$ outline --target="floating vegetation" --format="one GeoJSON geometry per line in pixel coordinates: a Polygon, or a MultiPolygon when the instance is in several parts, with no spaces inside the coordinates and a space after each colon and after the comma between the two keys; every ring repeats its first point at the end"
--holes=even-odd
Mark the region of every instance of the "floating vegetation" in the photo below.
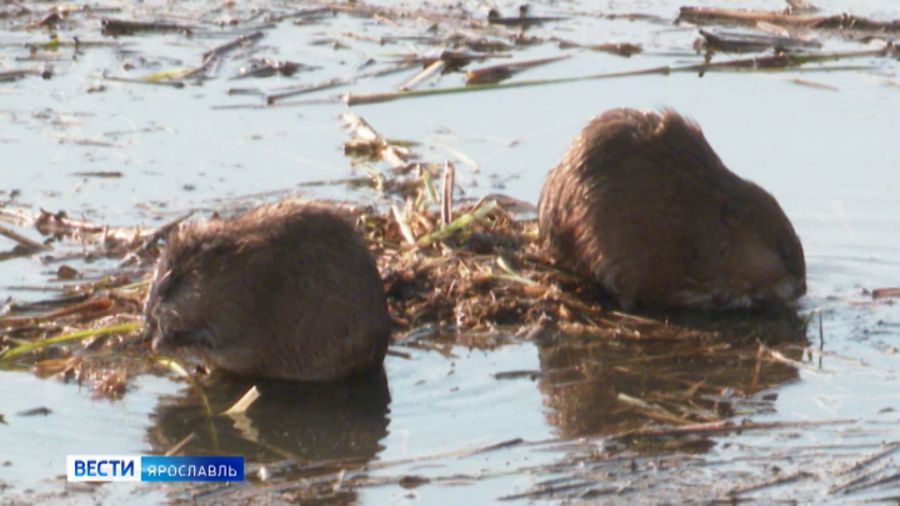
{"type": "Polygon", "coordinates": [[[856,438],[885,432],[885,428],[876,422],[841,419],[802,422],[720,422],[641,431],[615,436],[578,438],[554,438],[537,442],[516,438],[446,452],[372,461],[352,456],[311,462],[289,456],[250,466],[248,474],[265,486],[236,486],[216,484],[194,484],[177,494],[176,499],[212,499],[231,502],[263,502],[276,498],[295,501],[333,501],[355,497],[358,491],[392,484],[411,491],[423,485],[470,485],[507,475],[539,477],[534,483],[518,491],[492,497],[497,501],[644,501],[650,493],[657,500],[680,502],[690,498],[719,503],[801,501],[855,502],[868,498],[877,503],[894,503],[896,468],[890,464],[900,447],[896,440],[878,444],[860,444],[856,438]],[[736,433],[757,434],[766,433],[774,439],[795,439],[794,443],[784,446],[757,443],[744,446],[741,458],[729,457],[729,448],[716,448],[710,437],[736,433]],[[449,473],[446,467],[478,466],[485,455],[507,461],[505,468],[449,473]],[[549,463],[536,463],[525,455],[559,453],[560,457],[549,463]],[[621,441],[642,439],[646,445],[642,450],[625,448],[621,441]],[[814,437],[826,437],[833,443],[821,444],[814,437]],[[710,474],[722,478],[710,481],[710,474]]]}
{"type": "MultiPolygon", "coordinates": [[[[789,12],[682,6],[677,17],[669,20],[645,13],[554,11],[536,14],[525,4],[516,15],[506,16],[495,9],[480,11],[460,6],[444,9],[413,5],[374,5],[363,2],[318,1],[316,6],[297,9],[271,5],[260,8],[251,3],[197,11],[192,7],[164,11],[151,7],[115,7],[54,5],[41,12],[22,9],[12,15],[28,17],[28,29],[51,32],[50,41],[27,41],[33,59],[41,60],[41,53],[56,53],[71,48],[75,54],[90,48],[128,44],[115,39],[150,33],[169,38],[230,38],[227,42],[201,52],[199,65],[157,70],[145,75],[121,75],[118,69],[100,69],[104,79],[122,83],[153,84],[183,88],[194,82],[215,78],[216,70],[226,57],[233,57],[238,69],[232,78],[248,79],[275,76],[297,79],[299,71],[313,68],[305,64],[246,51],[282,23],[323,24],[337,16],[364,18],[383,25],[386,20],[421,20],[428,25],[424,31],[374,35],[343,30],[321,36],[320,40],[335,49],[353,49],[369,54],[366,45],[416,45],[425,49],[396,58],[396,52],[373,57],[363,65],[372,68],[353,76],[331,75],[293,87],[258,88],[254,94],[262,98],[262,103],[243,107],[264,107],[345,102],[352,106],[402,98],[553,84],[605,78],[668,74],[673,72],[742,71],[767,71],[790,68],[793,72],[866,70],[866,66],[826,66],[826,62],[862,57],[892,57],[890,37],[900,29],[900,20],[877,20],[849,14],[807,14],[815,10],[805,2],[795,2],[789,12]],[[586,18],[691,25],[699,26],[740,25],[755,32],[740,33],[700,28],[697,49],[704,51],[707,65],[654,63],[641,70],[621,72],[596,72],[498,84],[524,70],[573,56],[580,51],[601,51],[626,56],[655,53],[635,42],[563,39],[552,30],[586,18]],[[330,97],[289,104],[284,98],[360,84],[391,72],[409,70],[420,65],[392,91],[351,90],[330,97]],[[817,37],[841,38],[866,43],[878,38],[887,46],[883,52],[819,52],[823,45],[817,37]],[[512,52],[540,45],[555,46],[557,53],[511,64],[465,69],[472,62],[495,58],[511,58],[512,52]],[[712,56],[721,52],[751,52],[761,56],[747,61],[711,63],[712,56]],[[786,57],[783,52],[813,51],[786,57]],[[89,40],[94,32],[108,40],[89,40]]],[[[0,70],[0,83],[38,74],[47,79],[55,72],[47,66],[37,68],[0,70]]]]}
{"type": "Polygon", "coordinates": [[[844,32],[859,32],[892,33],[900,31],[900,20],[880,21],[847,14],[820,16],[787,14],[783,12],[705,7],[682,7],[677,21],[704,24],[726,23],[754,25],[761,22],[788,27],[802,27],[823,30],[836,30],[844,32]]]}
{"type": "Polygon", "coordinates": [[[696,42],[694,47],[699,50],[705,50],[709,54],[717,52],[733,52],[737,53],[750,52],[759,52],[769,50],[780,52],[798,49],[815,49],[821,47],[821,43],[813,40],[808,40],[790,37],[719,31],[709,31],[700,29],[699,34],[703,37],[696,42]]]}
{"type": "Polygon", "coordinates": [[[568,57],[566,54],[562,56],[558,56],[485,67],[470,70],[465,73],[466,84],[486,84],[499,82],[507,79],[518,73],[530,68],[555,62],[568,57]]]}
{"type": "Polygon", "coordinates": [[[101,20],[101,27],[103,35],[118,36],[122,36],[135,35],[142,32],[178,32],[190,35],[197,27],[173,23],[115,19],[105,18],[101,20]]]}

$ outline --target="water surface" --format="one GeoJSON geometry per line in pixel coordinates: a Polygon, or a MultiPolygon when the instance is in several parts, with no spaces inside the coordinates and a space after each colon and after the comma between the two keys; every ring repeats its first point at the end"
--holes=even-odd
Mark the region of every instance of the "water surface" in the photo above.
{"type": "MultiPolygon", "coordinates": [[[[715,499],[735,480],[761,480],[777,464],[784,475],[800,470],[832,475],[898,437],[900,312],[892,301],[872,301],[864,290],[900,285],[900,174],[894,138],[900,103],[896,60],[868,58],[848,63],[874,66],[868,71],[814,73],[670,74],[423,98],[352,108],[387,137],[421,142],[415,150],[430,160],[456,160],[461,190],[473,197],[497,191],[535,203],[544,177],[588,118],[611,107],[673,108],[697,121],[728,168],[768,189],[778,199],[803,241],[807,258],[809,295],[799,302],[803,316],[820,310],[824,340],[821,347],[817,315],[801,332],[767,332],[799,366],[751,360],[718,364],[715,353],[640,365],[633,360],[647,350],[585,341],[544,344],[520,342],[488,351],[449,347],[450,355],[401,347],[410,358],[388,357],[385,377],[360,390],[346,386],[278,388],[242,422],[209,415],[193,387],[163,377],[142,376],[122,401],[96,400],[77,385],[38,379],[26,371],[0,372],[0,462],[0,490],[16,499],[61,498],[66,453],[161,453],[193,431],[186,453],[240,453],[270,470],[274,484],[325,476],[329,487],[339,466],[300,469],[284,460],[350,459],[373,467],[359,472],[372,482],[384,478],[386,485],[335,488],[335,501],[456,503],[493,500],[552,483],[619,487],[616,496],[715,499]],[[684,387],[666,380],[689,377],[725,397],[738,391],[736,421],[746,416],[759,423],[850,420],[844,424],[701,437],[673,451],[654,447],[647,452],[684,470],[675,480],[652,474],[640,446],[618,448],[604,437],[634,425],[634,414],[616,400],[617,392],[645,398],[677,394],[684,387]],[[823,444],[840,447],[830,467],[814,454],[823,444]],[[595,458],[605,451],[624,451],[634,465],[595,458]],[[534,371],[511,379],[495,379],[496,372],[534,371]],[[44,406],[50,414],[26,417],[16,413],[44,406]],[[506,442],[511,445],[468,456],[464,452],[506,442]],[[831,89],[797,84],[799,78],[831,89]],[[397,483],[405,475],[426,480],[397,483]],[[794,460],[780,449],[796,447],[794,460]],[[473,169],[454,152],[478,163],[473,169]]],[[[54,79],[32,78],[0,84],[1,199],[19,191],[7,208],[60,210],[99,223],[155,226],[191,208],[216,209],[299,191],[314,197],[384,202],[381,194],[337,186],[306,188],[300,184],[361,174],[341,152],[347,137],[337,116],[349,108],[339,103],[262,109],[223,109],[218,106],[260,103],[256,97],[226,93],[236,87],[267,89],[355,74],[366,60],[424,48],[412,42],[389,46],[343,39],[348,50],[313,42],[348,31],[371,35],[420,34],[423,28],[411,20],[395,26],[341,15],[308,24],[278,23],[259,44],[224,61],[216,79],[182,89],[102,81],[100,73],[139,75],[198,62],[202,52],[231,38],[161,34],[120,38],[123,47],[60,51],[54,79]],[[249,54],[289,59],[321,67],[289,78],[229,80],[249,54]],[[120,171],[123,177],[110,179],[73,175],[91,171],[120,171]],[[106,91],[86,93],[96,83],[106,91]]],[[[587,51],[522,76],[534,79],[700,62],[691,50],[695,30],[645,21],[611,20],[584,15],[532,33],[558,35],[580,42],[639,42],[647,53],[629,58],[587,51]]],[[[72,500],[115,502],[124,497],[144,503],[226,493],[254,499],[265,488],[251,484],[237,490],[102,486],[72,493],[72,500]]],[[[29,256],[0,262],[0,294],[19,300],[44,299],[46,293],[15,289],[22,285],[43,286],[56,266],[29,256]]],[[[644,12],[674,19],[679,4],[669,1],[533,4],[534,13],[644,12]]],[[[0,69],[24,67],[22,43],[46,40],[45,32],[20,30],[20,19],[2,21],[0,69]]],[[[813,480],[763,490],[754,498],[843,502],[813,480]]],[[[818,3],[825,10],[894,20],[900,13],[892,0],[818,3]]],[[[410,70],[308,97],[391,89],[414,73],[410,70]]],[[[238,397],[245,384],[213,386],[208,399],[214,414],[238,397]]],[[[558,53],[547,43],[517,52],[522,59],[558,53]]],[[[94,23],[72,29],[86,40],[105,40],[94,23]]],[[[824,37],[825,50],[860,49],[860,45],[824,37]]],[[[897,495],[897,487],[859,493],[852,500],[897,495]]],[[[106,272],[115,262],[76,265],[88,274],[106,272]]],[[[190,1],[173,8],[187,15],[210,6],[190,1]]],[[[781,9],[781,2],[751,1],[741,6],[781,9]]],[[[285,486],[299,498],[308,482],[285,486]]],[[[460,75],[449,75],[440,85],[461,84],[460,75]]],[[[0,237],[4,251],[13,244],[0,237]]]]}

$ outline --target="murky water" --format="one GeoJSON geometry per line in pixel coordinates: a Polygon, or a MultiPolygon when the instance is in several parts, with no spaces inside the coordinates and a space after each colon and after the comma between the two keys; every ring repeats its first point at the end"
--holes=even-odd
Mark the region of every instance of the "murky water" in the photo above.
{"type": "MultiPolygon", "coordinates": [[[[214,489],[100,487],[62,491],[66,453],[161,453],[194,431],[185,453],[238,453],[267,466],[275,484],[301,479],[335,485],[328,465],[302,469],[284,459],[306,462],[338,459],[374,465],[361,473],[370,486],[335,488],[334,501],[455,503],[493,500],[557,482],[595,493],[605,499],[646,491],[649,497],[719,498],[730,480],[770,477],[776,462],[783,476],[798,470],[819,472],[813,453],[821,445],[842,446],[848,465],[877,450],[876,443],[899,441],[900,310],[889,301],[873,301],[862,290],[900,285],[900,158],[894,142],[900,100],[897,61],[868,58],[847,63],[874,66],[868,71],[816,73],[670,74],[423,98],[352,108],[387,137],[422,142],[417,151],[431,160],[456,159],[462,189],[471,197],[497,191],[535,203],[544,176],[588,118],[611,107],[673,108],[695,119],[727,166],[775,194],[802,238],[807,255],[809,295],[801,301],[803,315],[821,309],[824,344],[820,345],[818,315],[807,328],[770,327],[758,337],[802,364],[757,360],[754,338],[742,360],[724,362],[712,347],[705,353],[673,346],[672,353],[656,355],[639,347],[578,340],[549,343],[518,342],[486,352],[453,346],[450,358],[433,351],[401,348],[410,358],[388,357],[385,377],[361,385],[303,386],[270,385],[243,421],[207,416],[222,411],[247,388],[242,384],[220,384],[207,390],[207,400],[185,384],[154,376],[141,377],[121,402],[95,400],[77,387],[11,370],[0,374],[0,494],[16,499],[139,500],[147,503],[199,493],[213,501],[223,496],[214,489]],[[600,465],[585,456],[613,444],[603,438],[637,423],[619,394],[664,403],[702,382],[710,399],[704,409],[732,408],[736,421],[748,416],[756,422],[849,421],[844,424],[705,436],[675,449],[627,447],[630,463],[600,465]],[[660,479],[647,454],[663,460],[695,455],[704,462],[677,460],[685,470],[681,480],[660,479]],[[52,410],[45,416],[18,415],[39,406],[52,410]],[[464,452],[505,442],[510,445],[472,455],[464,452]],[[796,446],[794,461],[776,450],[796,446]],[[827,85],[830,89],[797,84],[796,79],[827,85]],[[457,153],[478,163],[477,169],[466,164],[457,153]]],[[[227,205],[221,199],[297,190],[316,197],[377,200],[375,193],[338,186],[300,187],[300,183],[345,178],[355,173],[340,146],[347,137],[337,116],[348,108],[339,103],[262,109],[222,109],[217,106],[260,103],[257,96],[227,94],[230,88],[270,89],[357,74],[365,60],[421,48],[412,42],[385,46],[342,38],[348,49],[313,43],[349,31],[372,35],[421,34],[423,27],[412,20],[393,26],[341,15],[306,24],[280,23],[257,45],[225,61],[216,79],[182,89],[101,80],[100,73],[139,75],[198,63],[202,52],[235,36],[189,38],[172,34],[120,38],[123,47],[60,51],[54,79],[0,83],[0,198],[11,208],[62,210],[100,223],[153,225],[195,207],[210,209],[227,205]],[[284,58],[321,67],[289,78],[230,80],[247,54],[284,58]],[[76,172],[121,171],[120,179],[77,176],[76,172]],[[93,84],[103,84],[105,92],[86,93],[93,84]]],[[[628,59],[584,51],[567,60],[529,71],[524,78],[546,78],[698,62],[691,49],[695,30],[641,21],[610,20],[584,16],[533,32],[585,42],[640,42],[648,53],[628,59]]],[[[47,294],[12,289],[21,285],[45,285],[52,266],[31,255],[0,262],[0,294],[20,300],[40,299],[47,294]]],[[[45,32],[19,29],[22,19],[0,19],[0,70],[30,66],[23,43],[46,40],[45,32]]],[[[817,3],[824,11],[900,19],[894,0],[817,3]]],[[[765,490],[753,497],[841,502],[810,480],[765,490]]],[[[589,9],[676,16],[676,2],[609,2],[589,9]]],[[[409,71],[302,98],[391,89],[413,73],[409,71]]],[[[589,7],[569,2],[558,6],[534,4],[535,13],[567,13],[589,7]]],[[[539,45],[518,54],[522,59],[557,54],[553,45],[539,45]]],[[[826,50],[859,49],[859,45],[824,38],[826,50]]],[[[252,499],[262,490],[253,481],[232,495],[252,499]]],[[[103,40],[95,23],[79,29],[84,40],[103,40]]],[[[895,488],[855,494],[853,500],[883,497],[895,488]]],[[[115,264],[100,262],[77,266],[90,274],[115,264]]],[[[741,6],[780,9],[781,2],[754,1],[741,6]]],[[[183,4],[181,14],[214,7],[183,4]]],[[[461,77],[445,76],[440,85],[460,84],[461,77]]],[[[0,250],[14,244],[0,237],[0,250]]]]}

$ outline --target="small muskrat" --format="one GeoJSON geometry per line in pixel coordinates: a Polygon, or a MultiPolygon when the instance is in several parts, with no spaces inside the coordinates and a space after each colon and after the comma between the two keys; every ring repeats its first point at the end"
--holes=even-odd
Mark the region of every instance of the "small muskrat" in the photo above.
{"type": "Polygon", "coordinates": [[[215,368],[241,375],[305,381],[324,381],[338,379],[381,367],[388,343],[390,324],[383,287],[375,262],[352,225],[327,205],[286,201],[256,208],[236,217],[181,225],[168,236],[145,304],[146,333],[154,338],[153,347],[158,350],[186,348],[196,352],[215,368]]]}
{"type": "Polygon", "coordinates": [[[781,305],[806,293],[805,264],[802,246],[791,224],[774,198],[768,192],[728,170],[707,142],[698,126],[670,110],[649,113],[632,109],[614,109],[594,118],[577,136],[558,165],[550,172],[542,190],[539,205],[540,233],[558,263],[592,279],[627,307],[722,309],[781,305]]]}

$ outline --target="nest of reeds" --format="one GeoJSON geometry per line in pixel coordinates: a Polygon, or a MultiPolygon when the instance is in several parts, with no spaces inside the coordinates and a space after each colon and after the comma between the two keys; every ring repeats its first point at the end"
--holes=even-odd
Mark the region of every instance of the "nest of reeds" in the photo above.
{"type": "Polygon", "coordinates": [[[457,219],[444,223],[439,211],[425,207],[374,215],[360,215],[359,219],[370,240],[384,278],[391,312],[399,328],[411,331],[422,329],[453,335],[457,341],[476,346],[490,346],[491,336],[508,335],[512,332],[556,328],[567,334],[587,334],[603,337],[652,337],[655,332],[664,332],[669,339],[673,333],[691,332],[659,321],[608,309],[600,303],[603,297],[593,284],[569,272],[557,268],[545,254],[538,237],[536,220],[517,219],[509,207],[492,198],[456,207],[457,219]],[[455,230],[438,241],[434,236],[444,236],[447,229],[455,230]]]}

